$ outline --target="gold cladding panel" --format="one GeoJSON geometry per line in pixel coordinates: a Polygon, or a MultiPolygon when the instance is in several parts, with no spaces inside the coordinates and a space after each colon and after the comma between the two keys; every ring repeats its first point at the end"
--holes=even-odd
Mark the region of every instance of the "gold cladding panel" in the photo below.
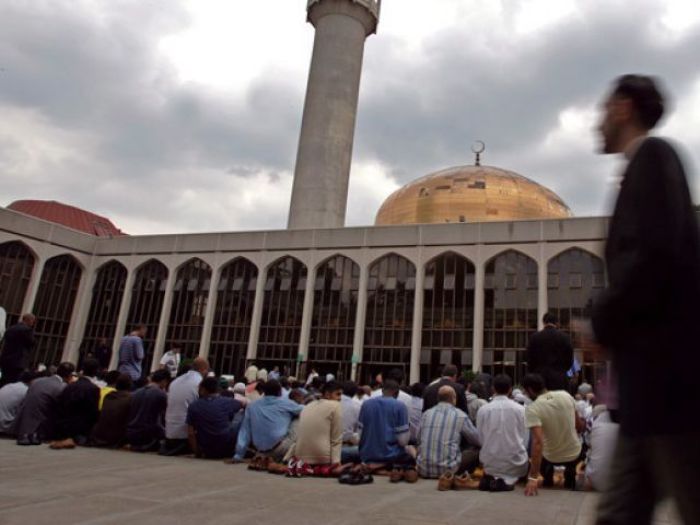
{"type": "Polygon", "coordinates": [[[516,173],[492,167],[480,166],[465,166],[445,170],[424,177],[406,185],[387,198],[379,210],[376,220],[376,225],[387,225],[429,223],[501,221],[524,219],[566,218],[572,215],[565,203],[552,191],[516,173]]]}

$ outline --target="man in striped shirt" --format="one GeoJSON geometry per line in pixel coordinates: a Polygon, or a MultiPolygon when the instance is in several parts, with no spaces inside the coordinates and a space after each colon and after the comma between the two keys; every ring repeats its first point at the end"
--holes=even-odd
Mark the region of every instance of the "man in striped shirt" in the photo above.
{"type": "Polygon", "coordinates": [[[478,484],[469,477],[468,470],[478,466],[478,450],[472,447],[480,447],[479,434],[467,414],[456,408],[456,393],[452,387],[445,385],[438,390],[438,404],[424,413],[421,420],[420,441],[417,463],[419,474],[424,478],[439,478],[438,490],[477,488],[478,484]],[[463,438],[471,447],[462,450],[461,445],[463,438]]]}

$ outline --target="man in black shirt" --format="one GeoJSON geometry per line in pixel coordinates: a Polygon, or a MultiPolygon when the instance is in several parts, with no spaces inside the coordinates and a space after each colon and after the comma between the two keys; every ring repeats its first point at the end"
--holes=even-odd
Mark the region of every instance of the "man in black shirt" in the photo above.
{"type": "Polygon", "coordinates": [[[91,378],[95,376],[99,368],[99,363],[94,359],[87,359],[83,366],[83,375],[75,381],[64,388],[59,396],[57,405],[56,426],[57,440],[51,443],[50,447],[55,449],[68,448],[86,444],[93,428],[99,418],[99,407],[100,389],[91,378]]]}
{"type": "Polygon", "coordinates": [[[468,413],[465,389],[461,384],[457,383],[458,375],[458,370],[455,365],[449,364],[443,368],[442,377],[437,381],[428,386],[425,391],[423,398],[424,402],[423,407],[423,412],[425,412],[438,404],[438,392],[441,386],[448,385],[454,389],[457,397],[456,403],[456,407],[461,410],[466,414],[468,413]]]}
{"type": "Polygon", "coordinates": [[[0,356],[0,369],[1,373],[0,382],[0,388],[7,384],[17,382],[23,371],[27,369],[31,352],[35,344],[33,332],[33,328],[36,320],[35,316],[31,314],[24,314],[20,322],[7,330],[4,335],[2,353],[0,356]]]}
{"type": "Polygon", "coordinates": [[[556,317],[550,313],[546,313],[543,318],[544,328],[531,336],[527,346],[526,355],[529,373],[542,375],[547,390],[567,390],[568,385],[567,372],[571,369],[573,362],[573,348],[570,338],[565,334],[558,330],[556,317]]]}
{"type": "Polygon", "coordinates": [[[159,450],[160,442],[165,436],[165,414],[168,398],[166,393],[171,377],[167,370],[156,370],[151,376],[147,385],[132,394],[126,433],[126,438],[132,450],[142,452],[159,450]]]}

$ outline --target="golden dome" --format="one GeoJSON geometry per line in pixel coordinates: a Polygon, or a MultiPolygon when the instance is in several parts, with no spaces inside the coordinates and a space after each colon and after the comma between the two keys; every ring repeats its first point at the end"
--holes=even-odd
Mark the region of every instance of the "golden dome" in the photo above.
{"type": "Polygon", "coordinates": [[[449,168],[418,179],[397,190],[385,200],[377,214],[375,225],[384,225],[457,222],[475,222],[532,219],[564,218],[573,216],[571,211],[558,195],[541,185],[517,173],[494,167],[475,165],[449,168]]]}

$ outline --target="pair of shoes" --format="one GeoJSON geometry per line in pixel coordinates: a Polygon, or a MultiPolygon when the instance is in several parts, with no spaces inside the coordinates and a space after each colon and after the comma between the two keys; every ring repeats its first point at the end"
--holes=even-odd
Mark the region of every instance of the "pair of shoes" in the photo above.
{"type": "Polygon", "coordinates": [[[510,485],[506,483],[503,479],[498,478],[491,482],[490,492],[506,492],[514,490],[514,485],[510,485]]]}
{"type": "Polygon", "coordinates": [[[437,489],[439,491],[448,491],[453,489],[454,483],[454,474],[450,471],[443,473],[438,480],[438,484],[437,489]]]}
{"type": "Polygon", "coordinates": [[[19,436],[16,442],[17,445],[24,446],[30,446],[33,444],[32,442],[29,434],[24,434],[20,436],[19,436]]]}
{"type": "Polygon", "coordinates": [[[409,468],[404,471],[404,480],[408,483],[416,483],[418,480],[418,474],[415,468],[409,468]]]}
{"type": "Polygon", "coordinates": [[[373,475],[367,472],[355,471],[351,471],[341,475],[338,480],[340,484],[355,485],[369,484],[374,482],[373,475]]]}
{"type": "Polygon", "coordinates": [[[453,486],[454,490],[473,490],[479,488],[479,481],[472,478],[467,472],[463,474],[454,477],[454,484],[453,486]]]}
{"type": "Polygon", "coordinates": [[[262,470],[262,462],[263,458],[264,457],[255,455],[251,460],[248,465],[248,470],[258,471],[262,470]]]}
{"type": "Polygon", "coordinates": [[[267,471],[272,474],[280,475],[284,475],[288,473],[288,467],[283,464],[278,463],[274,462],[270,462],[268,466],[267,471]]]}
{"type": "Polygon", "coordinates": [[[401,469],[395,468],[390,472],[389,479],[390,483],[397,483],[403,480],[404,478],[404,473],[401,469]]]}

